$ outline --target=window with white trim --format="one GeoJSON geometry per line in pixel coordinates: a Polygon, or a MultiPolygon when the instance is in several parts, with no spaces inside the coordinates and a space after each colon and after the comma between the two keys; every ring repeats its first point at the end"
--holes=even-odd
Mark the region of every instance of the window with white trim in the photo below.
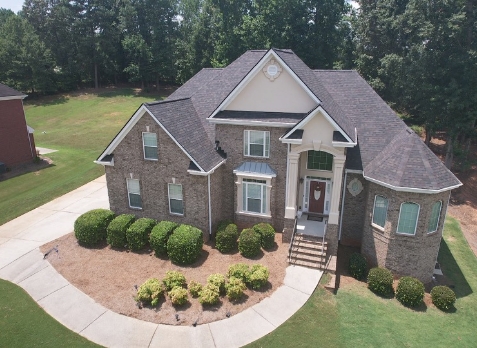
{"type": "Polygon", "coordinates": [[[252,157],[263,157],[268,158],[270,150],[270,131],[262,131],[244,130],[244,155],[252,157]]]}
{"type": "Polygon", "coordinates": [[[432,207],[431,214],[428,226],[428,231],[426,232],[431,233],[437,231],[438,227],[442,203],[441,201],[438,201],[434,203],[432,207]]]}
{"type": "Polygon", "coordinates": [[[168,191],[169,201],[170,213],[173,214],[183,215],[184,213],[183,198],[182,189],[182,185],[180,184],[168,184],[168,191]]]}
{"type": "Polygon", "coordinates": [[[382,196],[376,194],[374,203],[373,214],[372,223],[383,228],[384,228],[386,220],[387,215],[388,203],[388,199],[382,196]]]}
{"type": "Polygon", "coordinates": [[[401,204],[398,223],[397,232],[403,234],[414,235],[416,231],[418,218],[419,214],[419,205],[415,203],[407,202],[401,204]]]}
{"type": "Polygon", "coordinates": [[[140,189],[140,184],[138,179],[127,179],[127,186],[129,205],[132,208],[136,208],[141,209],[142,207],[142,203],[140,189]]]}
{"type": "Polygon", "coordinates": [[[244,179],[242,180],[243,194],[243,211],[246,212],[265,214],[267,211],[267,189],[266,180],[244,179]]]}
{"type": "Polygon", "coordinates": [[[157,160],[158,158],[157,143],[157,134],[155,133],[143,132],[142,135],[143,143],[144,159],[153,160],[157,160]]]}

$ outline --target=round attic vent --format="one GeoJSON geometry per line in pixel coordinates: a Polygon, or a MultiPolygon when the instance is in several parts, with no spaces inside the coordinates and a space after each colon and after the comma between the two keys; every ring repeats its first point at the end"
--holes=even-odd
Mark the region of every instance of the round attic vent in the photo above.
{"type": "Polygon", "coordinates": [[[273,59],[270,59],[263,69],[262,70],[264,74],[269,80],[273,82],[276,78],[278,78],[282,70],[281,66],[273,59]]]}

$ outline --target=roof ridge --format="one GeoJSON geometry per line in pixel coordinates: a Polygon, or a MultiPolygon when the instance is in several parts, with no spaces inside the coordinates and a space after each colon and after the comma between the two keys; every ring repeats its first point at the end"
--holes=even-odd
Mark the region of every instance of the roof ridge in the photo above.
{"type": "Polygon", "coordinates": [[[144,103],[145,105],[150,106],[154,105],[163,104],[180,101],[186,100],[191,98],[189,97],[182,97],[184,98],[172,99],[168,99],[157,101],[146,103],[144,103]]]}
{"type": "Polygon", "coordinates": [[[313,72],[356,72],[356,69],[312,69],[313,72]]]}

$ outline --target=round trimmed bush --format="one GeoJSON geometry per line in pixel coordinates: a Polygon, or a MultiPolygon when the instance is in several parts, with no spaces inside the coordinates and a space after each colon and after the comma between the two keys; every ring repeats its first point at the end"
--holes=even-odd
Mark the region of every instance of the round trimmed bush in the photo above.
{"type": "Polygon", "coordinates": [[[167,249],[168,255],[172,262],[176,264],[193,264],[198,258],[200,256],[203,244],[203,234],[201,230],[192,226],[183,224],[176,228],[170,237],[167,243],[167,249]]]}
{"type": "Polygon", "coordinates": [[[149,235],[154,226],[157,224],[156,220],[148,218],[140,218],[133,223],[126,231],[126,237],[129,249],[134,251],[138,251],[144,248],[147,244],[149,239],[149,235]]]}
{"type": "Polygon", "coordinates": [[[135,216],[131,214],[123,214],[114,218],[110,223],[107,228],[107,243],[113,247],[120,248],[127,246],[126,231],[135,220],[135,216]]]}
{"type": "Polygon", "coordinates": [[[425,289],[423,283],[419,280],[413,277],[406,276],[401,278],[400,279],[396,291],[396,299],[404,305],[410,307],[415,307],[421,304],[423,300],[425,289]]]}
{"type": "Polygon", "coordinates": [[[373,268],[369,271],[367,280],[368,288],[375,293],[382,296],[388,296],[393,294],[393,276],[391,272],[385,268],[377,267],[373,268]]]}
{"type": "Polygon", "coordinates": [[[432,303],[438,308],[445,311],[453,307],[456,300],[456,296],[453,290],[446,286],[435,286],[431,291],[432,303]]]}
{"type": "Polygon", "coordinates": [[[185,288],[181,287],[177,286],[179,287],[175,287],[167,293],[173,305],[177,305],[179,306],[184,305],[187,301],[188,303],[188,292],[185,288]]]}
{"type": "Polygon", "coordinates": [[[250,273],[250,269],[248,265],[243,263],[236,263],[238,264],[233,264],[229,266],[227,274],[227,277],[232,278],[232,277],[240,279],[245,283],[247,282],[250,273]]]}
{"type": "Polygon", "coordinates": [[[174,229],[178,227],[177,223],[169,221],[161,221],[153,228],[150,234],[149,240],[151,248],[155,251],[155,255],[158,257],[167,255],[167,242],[171,234],[173,233],[174,229]]]}
{"type": "Polygon", "coordinates": [[[253,226],[253,229],[260,235],[261,239],[261,245],[265,250],[269,250],[273,248],[275,245],[275,231],[273,227],[269,224],[267,223],[260,223],[253,226]]]}
{"type": "Polygon", "coordinates": [[[260,234],[256,233],[254,229],[244,229],[241,233],[239,239],[238,248],[240,252],[244,257],[251,258],[255,257],[260,254],[261,248],[261,239],[260,234]]]}
{"type": "Polygon", "coordinates": [[[252,289],[257,290],[264,286],[268,281],[269,275],[269,271],[267,267],[259,264],[256,264],[251,267],[249,275],[247,281],[248,284],[252,289]]]}
{"type": "Polygon", "coordinates": [[[199,283],[193,280],[191,281],[190,281],[188,285],[188,289],[193,298],[196,298],[200,296],[200,293],[203,287],[202,284],[199,283]]]}
{"type": "Polygon", "coordinates": [[[165,276],[162,281],[166,290],[169,291],[176,287],[185,287],[187,283],[186,284],[186,279],[184,275],[180,272],[176,271],[167,271],[165,276]]]}
{"type": "Polygon", "coordinates": [[[210,284],[212,284],[218,287],[221,294],[224,294],[225,292],[225,276],[219,273],[215,274],[210,275],[207,279],[207,283],[210,284]]]}
{"type": "Polygon", "coordinates": [[[242,280],[238,278],[232,277],[231,276],[225,286],[226,292],[227,297],[231,300],[235,300],[240,299],[243,295],[243,293],[246,288],[246,286],[242,280]]]}
{"type": "Polygon", "coordinates": [[[78,217],[75,221],[74,226],[75,237],[76,237],[79,243],[88,246],[92,246],[96,245],[100,242],[106,240],[107,236],[107,228],[111,221],[114,219],[115,215],[111,210],[103,209],[95,209],[87,212],[78,217]]]}
{"type": "Polygon", "coordinates": [[[219,288],[213,284],[209,283],[202,288],[202,289],[200,293],[199,300],[200,303],[204,305],[211,305],[215,304],[219,302],[219,288]]]}
{"type": "Polygon", "coordinates": [[[157,278],[150,278],[144,283],[139,287],[137,294],[135,298],[136,301],[145,303],[149,303],[153,306],[157,305],[161,295],[163,294],[163,288],[161,284],[157,278]]]}
{"type": "Polygon", "coordinates": [[[236,225],[231,223],[224,228],[226,229],[218,230],[215,239],[215,245],[218,250],[222,253],[227,253],[236,250],[237,248],[238,230],[236,225]]]}
{"type": "Polygon", "coordinates": [[[349,261],[348,270],[351,276],[356,279],[359,280],[363,279],[366,275],[367,269],[367,263],[366,259],[362,254],[358,253],[353,253],[350,258],[349,261]]]}
{"type": "Polygon", "coordinates": [[[225,230],[228,225],[233,224],[233,222],[229,220],[223,220],[225,221],[220,221],[217,227],[217,232],[225,230]]]}

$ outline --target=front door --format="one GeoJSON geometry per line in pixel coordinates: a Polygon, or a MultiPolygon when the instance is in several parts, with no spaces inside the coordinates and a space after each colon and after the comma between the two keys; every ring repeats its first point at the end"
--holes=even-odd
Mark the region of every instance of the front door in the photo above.
{"type": "Polygon", "coordinates": [[[309,204],[309,212],[323,214],[324,210],[324,206],[326,187],[326,183],[321,181],[310,181],[309,204]]]}

